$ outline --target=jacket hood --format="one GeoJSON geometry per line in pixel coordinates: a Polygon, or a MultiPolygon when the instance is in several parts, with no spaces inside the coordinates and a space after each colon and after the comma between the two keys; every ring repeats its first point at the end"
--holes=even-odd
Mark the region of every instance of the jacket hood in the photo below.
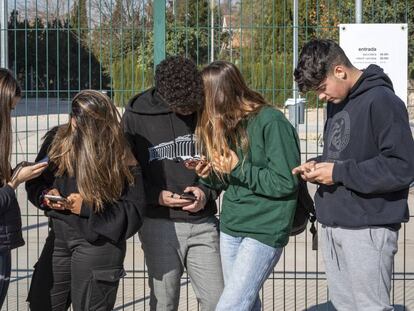
{"type": "Polygon", "coordinates": [[[167,114],[172,112],[169,106],[159,95],[156,91],[154,87],[150,89],[145,91],[141,93],[134,96],[129,102],[126,108],[126,110],[134,112],[139,114],[154,115],[163,114],[167,114]]]}
{"type": "Polygon", "coordinates": [[[390,79],[384,72],[382,68],[376,65],[371,64],[364,70],[362,75],[351,89],[349,94],[349,98],[351,99],[375,87],[379,86],[383,86],[388,88],[394,91],[392,83],[390,79]]]}

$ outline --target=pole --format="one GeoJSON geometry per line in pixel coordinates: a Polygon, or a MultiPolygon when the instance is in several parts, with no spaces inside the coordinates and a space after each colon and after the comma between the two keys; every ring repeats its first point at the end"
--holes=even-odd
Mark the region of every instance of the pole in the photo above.
{"type": "Polygon", "coordinates": [[[356,23],[362,23],[362,0],[355,0],[355,19],[356,23]]]}
{"type": "Polygon", "coordinates": [[[166,23],[166,18],[165,14],[166,8],[166,4],[165,0],[154,0],[154,20],[153,24],[154,30],[154,72],[156,66],[163,60],[165,59],[165,45],[166,23]]]}
{"type": "Polygon", "coordinates": [[[7,3],[8,5],[8,0],[0,0],[0,44],[1,48],[0,53],[0,67],[4,68],[8,68],[8,17],[7,19],[8,14],[8,10],[7,3]]]}
{"type": "Polygon", "coordinates": [[[210,42],[210,62],[213,62],[214,60],[214,0],[210,0],[211,21],[211,32],[210,37],[211,35],[210,42]]]}
{"type": "MultiPolygon", "coordinates": [[[[293,0],[293,68],[292,66],[293,70],[297,66],[298,58],[298,0],[293,0]]],[[[299,107],[297,101],[297,94],[298,96],[297,88],[297,84],[293,77],[293,84],[292,88],[293,96],[292,95],[295,105],[295,127],[296,129],[298,125],[299,115],[299,107]]]]}

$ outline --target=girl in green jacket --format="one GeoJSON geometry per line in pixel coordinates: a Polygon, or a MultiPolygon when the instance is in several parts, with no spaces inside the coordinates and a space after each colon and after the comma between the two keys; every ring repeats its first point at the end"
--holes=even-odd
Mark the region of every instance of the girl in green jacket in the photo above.
{"type": "Polygon", "coordinates": [[[283,247],[287,244],[296,206],[298,180],[290,171],[300,163],[299,141],[295,130],[280,111],[268,105],[260,94],[248,88],[240,72],[235,65],[224,61],[217,61],[212,63],[203,70],[203,79],[205,91],[205,104],[197,126],[197,133],[205,159],[199,162],[195,169],[207,185],[218,190],[225,190],[220,218],[220,250],[225,283],[225,287],[216,310],[261,310],[261,304],[258,293],[280,257],[283,247]]]}

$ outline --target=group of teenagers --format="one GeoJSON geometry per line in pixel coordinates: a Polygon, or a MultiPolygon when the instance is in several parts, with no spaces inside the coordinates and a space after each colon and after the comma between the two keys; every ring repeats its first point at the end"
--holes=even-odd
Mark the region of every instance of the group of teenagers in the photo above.
{"type": "Polygon", "coordinates": [[[186,269],[202,311],[261,310],[260,289],[275,267],[289,238],[297,203],[299,178],[318,185],[315,203],[330,299],[337,310],[368,311],[393,310],[390,300],[391,275],[401,224],[409,219],[407,199],[410,185],[414,179],[414,144],[405,104],[394,94],[392,82],[379,66],[371,65],[362,71],[354,67],[338,44],[331,40],[312,39],[303,48],[293,75],[301,92],[315,91],[320,100],[327,101],[327,119],[324,129],[323,154],[300,165],[300,145],[296,130],[279,110],[268,104],[262,95],[248,87],[238,68],[230,62],[216,61],[199,70],[192,60],[179,56],[168,57],[156,67],[154,87],[132,98],[121,117],[116,107],[106,95],[94,90],[83,90],[73,98],[68,122],[47,132],[34,164],[23,166],[13,173],[10,165],[11,145],[11,111],[21,98],[21,89],[10,71],[0,68],[0,141],[3,148],[0,155],[0,309],[6,296],[11,270],[11,250],[23,245],[20,214],[15,189],[24,181],[29,200],[49,218],[49,231],[43,250],[34,269],[28,299],[30,310],[67,310],[71,304],[74,310],[113,310],[119,282],[125,274],[123,263],[126,252],[126,240],[138,232],[147,265],[151,310],[178,310],[182,274],[186,269]],[[223,191],[221,213],[218,222],[216,200],[223,191]],[[49,195],[60,196],[65,200],[55,200],[49,195]]]}

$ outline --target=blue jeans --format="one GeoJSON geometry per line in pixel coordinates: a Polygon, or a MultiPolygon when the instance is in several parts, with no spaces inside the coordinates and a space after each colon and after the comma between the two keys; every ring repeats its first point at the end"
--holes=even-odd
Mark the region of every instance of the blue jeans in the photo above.
{"type": "Polygon", "coordinates": [[[6,297],[10,279],[11,265],[11,252],[9,251],[3,251],[5,252],[0,252],[0,311],[1,309],[3,304],[6,297]]]}
{"type": "Polygon", "coordinates": [[[274,248],[264,244],[254,239],[246,237],[234,237],[221,232],[220,235],[220,249],[225,287],[215,311],[230,311],[235,310],[240,311],[261,310],[261,302],[259,296],[259,291],[277,263],[284,248],[274,248]]]}

